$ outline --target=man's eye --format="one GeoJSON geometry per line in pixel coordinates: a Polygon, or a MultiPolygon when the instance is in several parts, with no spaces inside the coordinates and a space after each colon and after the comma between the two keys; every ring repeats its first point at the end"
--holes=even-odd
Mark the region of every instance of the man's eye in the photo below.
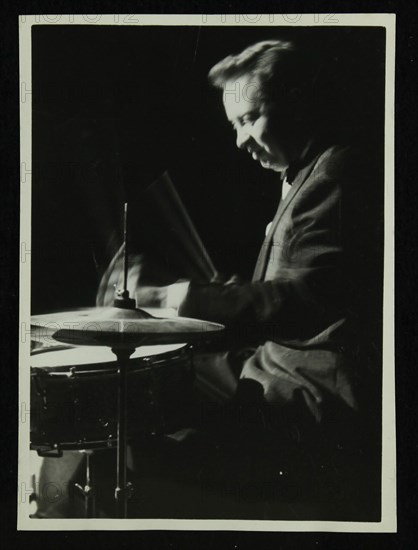
{"type": "Polygon", "coordinates": [[[248,123],[252,124],[256,121],[257,117],[254,115],[246,115],[242,120],[242,124],[248,124],[248,123]]]}

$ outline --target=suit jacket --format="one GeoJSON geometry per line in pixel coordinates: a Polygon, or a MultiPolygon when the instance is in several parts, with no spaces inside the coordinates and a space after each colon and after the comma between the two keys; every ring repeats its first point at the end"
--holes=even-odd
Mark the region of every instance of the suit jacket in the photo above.
{"type": "MultiPolygon", "coordinates": [[[[371,342],[377,347],[368,319],[380,314],[379,273],[380,263],[376,261],[380,227],[376,220],[378,205],[369,198],[371,189],[374,193],[379,188],[375,184],[377,173],[372,170],[371,157],[344,146],[323,147],[313,143],[305,156],[293,169],[292,186],[285,199],[281,200],[269,231],[261,248],[252,281],[244,284],[191,284],[178,314],[220,322],[235,327],[251,342],[256,333],[260,344],[253,355],[245,362],[241,375],[262,385],[266,401],[301,407],[319,423],[326,416],[332,420],[335,409],[354,412],[362,407],[362,397],[368,393],[370,362],[364,350],[371,342]]],[[[373,319],[379,333],[379,324],[373,319]]]]}

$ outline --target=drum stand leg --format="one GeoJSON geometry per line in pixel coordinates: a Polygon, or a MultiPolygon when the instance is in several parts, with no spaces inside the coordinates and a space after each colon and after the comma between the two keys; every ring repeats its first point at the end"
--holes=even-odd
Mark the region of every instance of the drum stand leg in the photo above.
{"type": "Polygon", "coordinates": [[[96,515],[96,497],[94,487],[93,466],[92,462],[93,450],[85,450],[81,451],[86,457],[86,482],[84,487],[77,483],[75,485],[81,492],[85,499],[85,518],[94,518],[96,515]]]}
{"type": "Polygon", "coordinates": [[[112,351],[116,354],[118,363],[119,382],[118,391],[118,423],[117,446],[117,482],[115,491],[116,507],[116,513],[118,518],[127,518],[127,502],[132,490],[132,483],[127,483],[126,472],[127,446],[127,375],[129,359],[130,355],[134,352],[134,349],[121,349],[113,348],[112,351]]]}

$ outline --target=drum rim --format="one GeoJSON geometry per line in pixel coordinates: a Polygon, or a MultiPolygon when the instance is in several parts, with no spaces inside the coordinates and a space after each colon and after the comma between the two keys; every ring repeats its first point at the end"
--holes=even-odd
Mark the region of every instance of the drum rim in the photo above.
{"type": "MultiPolygon", "coordinates": [[[[79,374],[97,373],[110,374],[117,372],[117,362],[115,357],[114,361],[106,361],[100,362],[72,364],[70,361],[67,365],[52,366],[30,366],[30,371],[31,375],[45,373],[65,376],[70,377],[72,372],[79,374]]],[[[147,356],[132,358],[130,360],[129,371],[135,372],[141,370],[150,370],[154,368],[162,368],[167,360],[175,361],[184,357],[185,353],[191,353],[191,344],[184,343],[178,345],[175,349],[147,356]]],[[[54,352],[61,353],[68,350],[59,349],[54,352]]]]}

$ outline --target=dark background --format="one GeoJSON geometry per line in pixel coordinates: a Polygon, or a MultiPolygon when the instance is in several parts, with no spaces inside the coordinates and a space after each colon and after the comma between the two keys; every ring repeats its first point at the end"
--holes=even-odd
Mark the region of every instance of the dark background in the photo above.
{"type": "Polygon", "coordinates": [[[2,215],[0,219],[2,247],[0,248],[1,262],[0,304],[5,320],[2,331],[3,356],[2,391],[3,418],[8,420],[2,426],[3,444],[0,495],[3,519],[2,540],[21,548],[45,548],[45,545],[58,544],[65,548],[88,543],[120,548],[131,548],[134,545],[145,549],[170,548],[174,550],[201,547],[225,550],[252,549],[255,547],[351,550],[354,547],[362,550],[401,549],[414,547],[417,510],[416,381],[416,234],[418,229],[415,205],[417,202],[416,172],[418,159],[416,132],[418,111],[416,106],[418,5],[410,0],[365,0],[361,3],[361,12],[375,12],[396,13],[395,191],[396,190],[396,399],[397,405],[397,465],[398,502],[398,533],[382,534],[359,533],[251,533],[251,532],[191,532],[191,531],[111,532],[16,532],[18,402],[19,270],[21,252],[19,238],[19,84],[18,14],[33,13],[129,13],[133,11],[146,13],[329,13],[335,10],[341,13],[360,12],[359,4],[350,0],[336,2],[308,0],[259,1],[256,9],[254,4],[243,0],[201,2],[198,5],[193,2],[179,0],[174,4],[160,0],[157,2],[143,0],[140,4],[118,0],[83,0],[83,3],[63,0],[39,2],[39,0],[6,0],[2,3],[0,44],[4,62],[0,63],[2,112],[2,124],[0,128],[1,168],[5,178],[2,183],[2,215]]]}
{"type": "Polygon", "coordinates": [[[41,26],[32,29],[33,172],[32,191],[32,313],[93,305],[100,275],[121,242],[123,200],[141,201],[141,191],[167,168],[218,270],[226,274],[237,273],[246,279],[251,276],[266,225],[273,217],[280,194],[279,175],[263,169],[246,154],[236,149],[234,134],[224,116],[220,92],[208,86],[207,74],[212,65],[228,54],[237,53],[250,44],[263,39],[295,39],[321,59],[318,98],[322,97],[323,120],[334,132],[337,141],[371,144],[378,150],[383,150],[385,33],[381,28],[283,27],[175,27],[41,26]]]}

